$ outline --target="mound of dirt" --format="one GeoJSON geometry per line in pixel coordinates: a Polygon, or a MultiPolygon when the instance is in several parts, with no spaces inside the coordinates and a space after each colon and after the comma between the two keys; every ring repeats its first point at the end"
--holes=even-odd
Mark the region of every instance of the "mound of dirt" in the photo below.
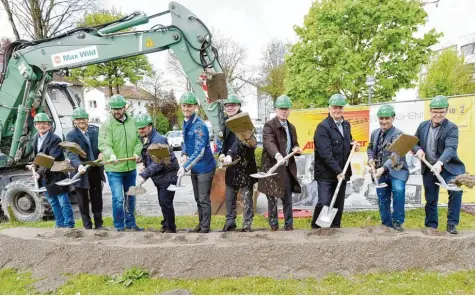
{"type": "Polygon", "coordinates": [[[257,231],[249,233],[231,232],[213,232],[208,234],[190,233],[125,232],[82,230],[19,228],[0,230],[0,268],[13,268],[32,271],[35,277],[46,278],[55,278],[66,273],[84,273],[108,275],[116,275],[133,266],[146,268],[152,277],[191,279],[250,276],[261,276],[277,278],[294,278],[321,277],[333,273],[344,275],[357,273],[404,271],[412,268],[445,272],[474,269],[475,231],[463,231],[457,236],[437,231],[423,230],[407,230],[401,233],[385,227],[325,229],[311,231],[299,230],[291,232],[281,232],[257,231]]]}

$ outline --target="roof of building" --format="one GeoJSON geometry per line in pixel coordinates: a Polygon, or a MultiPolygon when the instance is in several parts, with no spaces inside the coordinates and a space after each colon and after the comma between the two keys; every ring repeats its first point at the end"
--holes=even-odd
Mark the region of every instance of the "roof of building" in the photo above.
{"type": "MultiPolygon", "coordinates": [[[[130,86],[124,85],[126,86],[121,86],[119,89],[119,94],[121,94],[124,98],[129,99],[151,100],[153,99],[153,95],[147,91],[142,88],[135,86],[130,86]]],[[[97,87],[97,89],[104,93],[108,98],[110,95],[109,91],[109,87],[108,87],[100,86],[102,87],[97,87]]],[[[116,89],[117,88],[113,87],[113,93],[116,94],[116,89]]]]}
{"type": "Polygon", "coordinates": [[[81,82],[77,80],[72,79],[71,77],[63,76],[60,75],[56,73],[54,73],[52,79],[53,82],[61,82],[70,83],[76,86],[82,86],[85,85],[81,82]]]}

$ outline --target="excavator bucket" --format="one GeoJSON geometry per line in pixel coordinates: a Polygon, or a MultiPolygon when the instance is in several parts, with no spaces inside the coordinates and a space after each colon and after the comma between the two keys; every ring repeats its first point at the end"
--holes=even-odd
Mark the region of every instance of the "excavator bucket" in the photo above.
{"type": "Polygon", "coordinates": [[[224,73],[206,73],[206,83],[208,91],[208,99],[209,103],[216,102],[214,101],[226,99],[228,97],[228,93],[226,77],[224,73]]]}

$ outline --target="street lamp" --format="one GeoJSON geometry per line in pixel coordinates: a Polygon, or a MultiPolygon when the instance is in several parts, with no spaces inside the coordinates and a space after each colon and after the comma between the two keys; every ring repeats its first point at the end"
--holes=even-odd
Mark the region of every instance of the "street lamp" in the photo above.
{"type": "Polygon", "coordinates": [[[369,76],[366,78],[366,82],[365,82],[368,87],[368,105],[371,105],[372,89],[375,84],[375,78],[373,76],[369,76]]]}

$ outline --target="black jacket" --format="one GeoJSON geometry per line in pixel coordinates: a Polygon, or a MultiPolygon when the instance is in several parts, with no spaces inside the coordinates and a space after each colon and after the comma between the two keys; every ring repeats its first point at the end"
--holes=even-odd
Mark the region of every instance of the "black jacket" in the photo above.
{"type": "MultiPolygon", "coordinates": [[[[240,161],[234,165],[226,168],[225,183],[228,186],[232,186],[245,187],[250,186],[257,182],[257,179],[251,177],[250,174],[256,173],[257,169],[255,157],[255,148],[249,147],[241,143],[233,132],[225,126],[223,130],[223,135],[224,139],[222,144],[222,148],[220,154],[230,155],[234,161],[239,157],[240,161]]],[[[225,117],[225,122],[229,117],[225,117]]]]}
{"type": "Polygon", "coordinates": [[[143,161],[144,166],[144,170],[139,175],[146,180],[151,177],[156,186],[159,187],[162,185],[167,186],[171,183],[177,183],[177,173],[179,169],[178,161],[172,149],[169,145],[171,160],[169,164],[163,162],[157,163],[153,160],[147,152],[147,148],[152,144],[164,144],[168,145],[167,139],[158,133],[155,128],[153,128],[148,138],[149,139],[147,143],[144,143],[144,138],[140,137],[143,147],[141,152],[141,156],[143,161]]]}
{"type": "MultiPolygon", "coordinates": [[[[73,142],[78,144],[81,148],[87,155],[85,159],[73,153],[67,151],[67,155],[71,162],[71,165],[77,170],[79,166],[82,162],[90,160],[89,155],[89,146],[86,141],[85,137],[79,128],[76,127],[72,130],[66,135],[66,140],[69,142],[73,142]]],[[[74,184],[75,187],[90,189],[89,179],[89,176],[96,178],[100,178],[105,183],[104,169],[101,165],[101,167],[90,167],[81,177],[80,181],[74,184]]],[[[93,125],[88,125],[88,131],[90,140],[92,148],[93,155],[92,159],[95,160],[97,159],[100,152],[98,148],[98,138],[99,128],[93,125]]],[[[72,178],[77,172],[71,172],[70,177],[72,178]]]]}
{"type": "MultiPolygon", "coordinates": [[[[46,137],[40,149],[38,151],[38,144],[39,132],[34,136],[32,145],[35,157],[39,153],[43,153],[50,156],[54,157],[56,161],[65,161],[64,150],[59,144],[63,141],[57,136],[50,131],[46,137]]],[[[67,178],[67,174],[60,172],[51,172],[51,170],[44,167],[40,167],[36,172],[40,175],[40,179],[38,181],[40,187],[42,187],[43,181],[47,181],[45,187],[46,187],[48,195],[55,196],[60,194],[69,192],[69,186],[59,186],[55,184],[57,182],[67,178]]]]}
{"type": "MultiPolygon", "coordinates": [[[[342,124],[343,128],[344,138],[341,134],[334,120],[329,116],[317,125],[314,137],[315,152],[314,177],[315,180],[333,181],[337,182],[337,175],[341,173],[350,154],[351,146],[350,144],[353,139],[349,122],[344,120],[342,124]]],[[[349,165],[346,175],[346,180],[348,181],[352,174],[351,166],[349,165]]]]}

